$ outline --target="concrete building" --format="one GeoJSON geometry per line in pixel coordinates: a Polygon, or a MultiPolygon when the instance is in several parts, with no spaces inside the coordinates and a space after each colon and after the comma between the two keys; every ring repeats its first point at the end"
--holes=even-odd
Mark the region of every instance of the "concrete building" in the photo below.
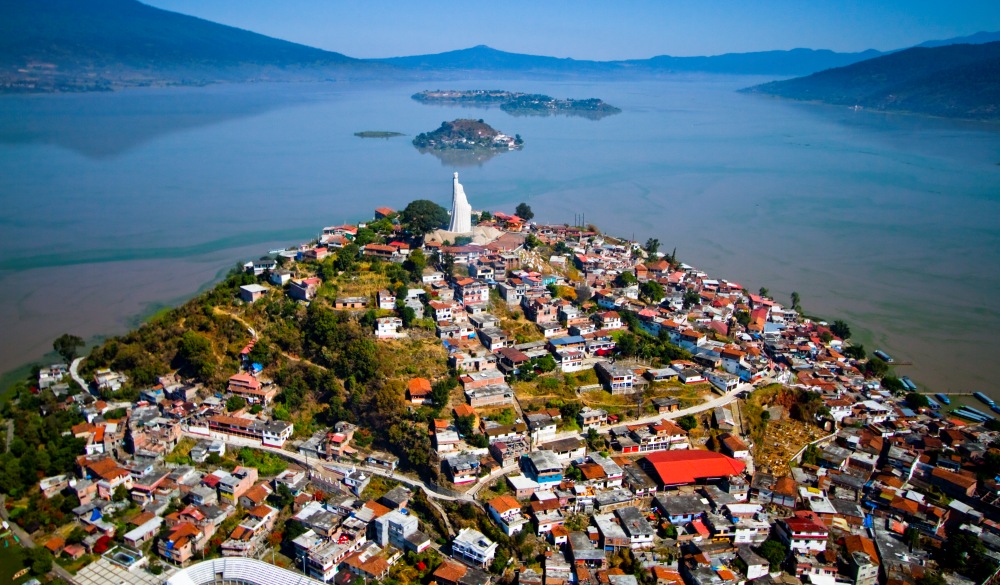
{"type": "Polygon", "coordinates": [[[452,556],[475,566],[486,567],[492,562],[496,554],[497,544],[475,529],[469,528],[463,528],[452,542],[452,556]]]}

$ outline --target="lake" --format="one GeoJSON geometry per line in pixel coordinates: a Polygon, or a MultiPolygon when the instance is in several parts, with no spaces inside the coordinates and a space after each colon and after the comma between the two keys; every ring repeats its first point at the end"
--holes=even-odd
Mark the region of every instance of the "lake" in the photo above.
{"type": "Polygon", "coordinates": [[[538,222],[571,223],[578,214],[610,233],[641,240],[655,236],[684,262],[756,290],[763,285],[782,303],[796,290],[807,314],[846,320],[869,351],[879,348],[912,365],[897,368],[929,391],[993,391],[991,356],[997,352],[1000,315],[991,298],[1000,285],[1000,136],[998,127],[787,102],[734,92],[763,78],[680,75],[674,79],[634,82],[463,81],[422,84],[291,84],[136,90],[121,93],[0,97],[0,313],[0,372],[42,359],[56,336],[67,331],[87,338],[122,333],[159,308],[179,303],[212,284],[238,261],[315,237],[323,226],[370,218],[376,206],[399,208],[420,197],[449,205],[452,172],[458,170],[473,207],[509,211],[522,200],[532,206],[538,222]],[[599,97],[624,111],[603,119],[513,116],[498,110],[426,105],[409,99],[418,90],[455,87],[538,92],[561,98],[599,97]],[[461,166],[414,150],[409,138],[456,117],[482,118],[503,133],[524,137],[524,150],[461,166]],[[410,137],[365,140],[352,134],[366,130],[398,131],[410,137]]]}

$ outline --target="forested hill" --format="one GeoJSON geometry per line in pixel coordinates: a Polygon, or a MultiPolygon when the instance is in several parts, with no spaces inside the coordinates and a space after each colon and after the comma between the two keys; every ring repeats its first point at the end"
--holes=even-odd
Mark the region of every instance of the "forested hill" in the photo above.
{"type": "Polygon", "coordinates": [[[873,59],[791,80],[777,81],[749,88],[743,91],[789,98],[886,111],[908,112],[945,117],[984,120],[1000,120],[1000,41],[984,44],[965,44],[936,47],[917,47],[873,59]]]}
{"type": "MultiPolygon", "coordinates": [[[[145,5],[135,0],[4,0],[0,5],[0,85],[6,89],[63,90],[109,89],[118,86],[173,83],[194,84],[221,80],[244,81],[322,74],[333,76],[339,71],[354,71],[359,61],[334,52],[325,51],[145,5]]],[[[373,64],[365,64],[364,68],[369,71],[373,64]]]]}

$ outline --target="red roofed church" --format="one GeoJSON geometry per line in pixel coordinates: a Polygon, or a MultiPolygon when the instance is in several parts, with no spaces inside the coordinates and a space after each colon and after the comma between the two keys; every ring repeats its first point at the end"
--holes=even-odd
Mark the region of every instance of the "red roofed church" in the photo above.
{"type": "Polygon", "coordinates": [[[641,460],[641,465],[650,472],[662,486],[667,487],[694,484],[703,484],[710,480],[739,475],[745,470],[746,466],[743,462],[719,453],[702,450],[669,450],[650,454],[641,460]]]}

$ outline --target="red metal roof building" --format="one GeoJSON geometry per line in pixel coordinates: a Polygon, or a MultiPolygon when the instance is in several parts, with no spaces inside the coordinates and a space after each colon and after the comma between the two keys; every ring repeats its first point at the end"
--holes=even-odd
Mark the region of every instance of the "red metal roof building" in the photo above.
{"type": "Polygon", "coordinates": [[[688,450],[675,450],[652,453],[641,460],[641,465],[652,473],[662,486],[675,486],[704,483],[708,480],[739,475],[745,470],[746,466],[743,462],[716,452],[690,449],[688,450]]]}

